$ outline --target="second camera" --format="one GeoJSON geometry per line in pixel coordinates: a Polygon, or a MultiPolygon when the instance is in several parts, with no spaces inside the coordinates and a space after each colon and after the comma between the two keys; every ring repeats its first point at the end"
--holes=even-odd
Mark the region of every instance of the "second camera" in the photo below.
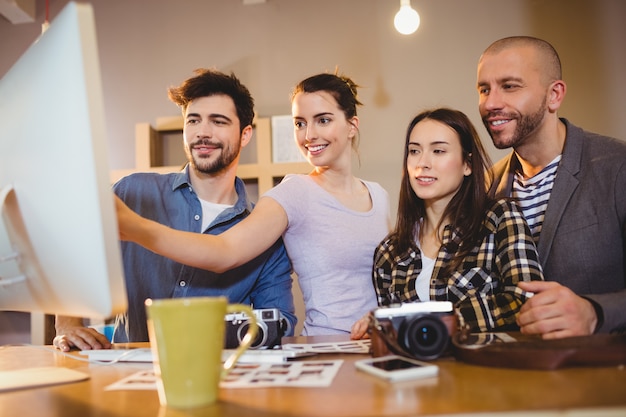
{"type": "MultiPolygon", "coordinates": [[[[253,312],[257,321],[258,330],[257,335],[250,348],[253,349],[270,349],[281,345],[281,340],[287,329],[287,321],[282,318],[278,309],[273,308],[271,309],[255,309],[253,312]]],[[[225,348],[232,349],[238,347],[246,333],[250,324],[248,315],[244,313],[234,313],[225,315],[225,323],[226,327],[225,336],[225,348]]]]}

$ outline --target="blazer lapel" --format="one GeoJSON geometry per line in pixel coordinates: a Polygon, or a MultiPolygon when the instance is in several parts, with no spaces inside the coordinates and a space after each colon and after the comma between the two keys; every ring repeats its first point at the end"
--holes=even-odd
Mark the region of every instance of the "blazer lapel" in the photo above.
{"type": "Polygon", "coordinates": [[[513,165],[513,161],[517,162],[513,152],[507,156],[507,157],[496,164],[492,169],[493,177],[493,181],[489,188],[489,194],[496,198],[507,198],[511,196],[513,180],[515,175],[515,168],[513,165]]]}
{"type": "Polygon", "coordinates": [[[570,129],[570,124],[564,121],[567,127],[567,134],[562,158],[558,168],[554,186],[551,193],[539,239],[538,250],[541,265],[547,265],[549,255],[559,223],[568,203],[579,184],[577,177],[580,170],[580,163],[582,151],[582,139],[575,132],[570,129]]]}

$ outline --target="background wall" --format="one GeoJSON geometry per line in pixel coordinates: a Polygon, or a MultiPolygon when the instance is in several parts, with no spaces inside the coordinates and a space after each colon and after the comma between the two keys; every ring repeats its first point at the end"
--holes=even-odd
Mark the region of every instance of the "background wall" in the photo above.
{"type": "MultiPolygon", "coordinates": [[[[520,34],[538,36],[548,40],[560,51],[568,93],[560,114],[586,129],[626,139],[626,24],[626,0],[412,0],[412,5],[421,15],[422,23],[415,35],[399,35],[392,26],[393,17],[399,8],[398,0],[271,0],[255,5],[244,5],[242,0],[91,0],[95,13],[109,143],[111,169],[133,168],[134,161],[134,127],[137,122],[154,122],[157,117],[179,115],[178,109],[166,98],[166,87],[179,83],[199,67],[215,67],[224,71],[234,71],[250,89],[256,100],[256,111],[259,116],[290,114],[290,89],[300,80],[315,73],[339,69],[355,79],[362,87],[360,167],[356,173],[363,178],[380,182],[389,192],[395,210],[399,184],[405,129],[411,117],[424,108],[443,105],[457,108],[467,113],[476,125],[494,160],[505,154],[495,150],[480,121],[477,109],[476,64],[481,52],[493,41],[501,37],[520,34]]],[[[37,23],[15,25],[0,17],[0,77],[4,74],[40,33],[45,11],[44,0],[37,0],[37,23]]],[[[63,7],[68,0],[50,0],[51,20],[63,7]]]]}
{"type": "MultiPolygon", "coordinates": [[[[111,164],[112,169],[132,168],[134,161],[134,127],[136,122],[154,122],[157,117],[177,115],[179,110],[167,99],[166,88],[190,76],[194,68],[211,67],[235,72],[250,89],[256,100],[256,111],[259,116],[290,114],[289,96],[291,89],[300,79],[318,72],[333,71],[337,66],[361,85],[361,165],[357,175],[379,182],[389,191],[395,208],[398,190],[405,128],[411,117],[423,108],[444,105],[455,107],[467,113],[476,124],[494,160],[505,153],[493,149],[478,116],[475,82],[477,60],[486,46],[500,37],[521,34],[543,37],[553,43],[561,55],[569,93],[560,113],[586,129],[626,139],[626,85],[625,81],[626,67],[626,1],[618,0],[411,0],[423,20],[415,35],[399,35],[392,26],[393,17],[399,7],[398,0],[271,0],[255,5],[244,5],[242,0],[93,0],[97,29],[111,164]]],[[[0,77],[4,74],[40,33],[45,11],[43,0],[37,0],[37,23],[13,25],[0,17],[0,77]]],[[[51,21],[68,0],[50,0],[51,21]]]]}

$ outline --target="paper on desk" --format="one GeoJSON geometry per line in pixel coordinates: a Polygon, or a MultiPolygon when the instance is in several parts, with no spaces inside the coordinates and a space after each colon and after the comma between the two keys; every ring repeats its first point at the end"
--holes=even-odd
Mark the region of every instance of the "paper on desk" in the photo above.
{"type": "Polygon", "coordinates": [[[48,366],[46,367],[41,367],[21,369],[16,370],[0,371],[0,392],[27,388],[31,388],[43,386],[69,383],[81,381],[89,379],[89,375],[75,370],[62,367],[48,366]]]}
{"type": "Polygon", "coordinates": [[[140,371],[128,376],[105,387],[105,391],[114,390],[156,390],[156,377],[153,369],[140,371]]]}
{"type": "Polygon", "coordinates": [[[367,339],[363,340],[359,340],[340,342],[330,342],[306,344],[286,344],[282,345],[282,350],[290,350],[314,353],[364,353],[366,354],[370,352],[371,340],[367,339]]]}
{"type": "MultiPolygon", "coordinates": [[[[238,363],[225,380],[220,383],[220,388],[250,388],[273,387],[329,387],[344,360],[329,360],[327,361],[312,361],[277,363],[238,363]]],[[[105,390],[156,390],[156,377],[153,370],[138,372],[122,379],[106,387],[105,390]]]]}
{"type": "Polygon", "coordinates": [[[237,364],[220,385],[223,388],[284,387],[325,387],[330,386],[341,365],[344,360],[337,360],[317,361],[312,361],[290,362],[279,364],[237,364]]]}

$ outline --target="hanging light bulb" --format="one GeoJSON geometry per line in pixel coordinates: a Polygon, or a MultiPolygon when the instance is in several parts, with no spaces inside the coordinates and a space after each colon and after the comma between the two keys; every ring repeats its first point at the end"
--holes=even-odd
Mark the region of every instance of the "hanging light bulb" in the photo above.
{"type": "Polygon", "coordinates": [[[410,0],[400,0],[401,5],[400,9],[396,14],[394,18],[394,25],[397,31],[402,34],[407,35],[414,33],[418,28],[420,24],[420,17],[416,10],[411,7],[410,0]]]}

